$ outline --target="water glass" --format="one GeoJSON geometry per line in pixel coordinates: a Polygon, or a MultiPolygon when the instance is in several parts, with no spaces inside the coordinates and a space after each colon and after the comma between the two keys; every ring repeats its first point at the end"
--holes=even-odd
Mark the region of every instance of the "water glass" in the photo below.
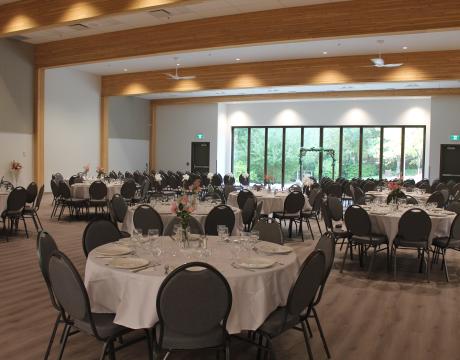
{"type": "Polygon", "coordinates": [[[159,230],[157,229],[149,229],[148,232],[148,237],[150,242],[154,242],[158,240],[159,238],[159,230]]]}
{"type": "Polygon", "coordinates": [[[218,225],[217,228],[217,232],[219,237],[221,241],[226,241],[228,238],[228,230],[227,226],[223,225],[218,225]]]}

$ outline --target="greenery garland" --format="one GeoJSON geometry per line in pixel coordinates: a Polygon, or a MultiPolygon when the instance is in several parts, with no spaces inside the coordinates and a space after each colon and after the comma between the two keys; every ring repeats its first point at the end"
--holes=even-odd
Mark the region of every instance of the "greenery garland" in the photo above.
{"type": "Polygon", "coordinates": [[[303,163],[302,161],[303,157],[308,153],[306,152],[318,152],[325,153],[332,158],[332,177],[334,180],[335,176],[335,165],[336,161],[335,156],[335,150],[333,149],[327,149],[321,147],[317,148],[314,147],[310,148],[302,148],[301,146],[299,154],[299,160],[300,174],[302,174],[302,167],[303,163]]]}

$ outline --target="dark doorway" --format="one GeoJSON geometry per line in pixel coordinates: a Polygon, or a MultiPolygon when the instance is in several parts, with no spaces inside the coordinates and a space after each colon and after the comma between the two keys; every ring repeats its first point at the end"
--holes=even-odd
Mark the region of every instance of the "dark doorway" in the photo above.
{"type": "Polygon", "coordinates": [[[209,173],[210,151],[210,142],[192,142],[192,151],[191,168],[191,172],[205,173],[209,173]]]}
{"type": "Polygon", "coordinates": [[[450,180],[454,180],[456,182],[460,181],[460,145],[441,144],[440,169],[440,181],[446,182],[450,180]]]}

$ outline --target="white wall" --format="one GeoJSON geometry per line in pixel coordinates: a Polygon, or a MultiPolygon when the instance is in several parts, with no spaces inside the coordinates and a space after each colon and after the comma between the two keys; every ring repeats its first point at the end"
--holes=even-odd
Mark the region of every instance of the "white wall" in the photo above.
{"type": "Polygon", "coordinates": [[[123,173],[126,171],[134,172],[136,170],[145,170],[149,160],[149,141],[147,140],[113,138],[109,138],[109,169],[118,172],[120,169],[123,173]]]}
{"type": "Polygon", "coordinates": [[[33,84],[34,80],[33,63],[33,46],[9,39],[0,39],[0,155],[0,179],[3,175],[7,179],[12,179],[9,169],[11,160],[19,161],[23,167],[18,179],[18,185],[27,186],[29,182],[33,180],[33,103],[33,84]]]}
{"type": "MultiPolygon", "coordinates": [[[[317,126],[340,125],[346,126],[361,125],[426,125],[427,139],[430,138],[431,101],[429,97],[410,98],[371,98],[349,99],[321,99],[294,101],[260,102],[230,103],[226,105],[227,123],[226,152],[226,168],[230,170],[231,156],[231,126],[238,126],[317,126]]],[[[426,154],[430,154],[429,142],[427,142],[426,154]]],[[[428,174],[428,156],[426,162],[425,174],[428,174]]]]}
{"type": "Polygon", "coordinates": [[[440,145],[443,144],[459,143],[450,141],[450,134],[460,134],[460,96],[433,96],[431,103],[431,122],[430,153],[430,179],[433,180],[439,178],[440,145]]]}
{"type": "Polygon", "coordinates": [[[194,104],[192,105],[165,105],[157,107],[157,142],[156,163],[158,169],[175,170],[190,170],[191,154],[191,143],[195,141],[200,141],[195,139],[196,133],[203,133],[205,137],[202,141],[206,142],[210,142],[210,171],[215,172],[217,159],[217,128],[218,108],[217,104],[194,104]]]}
{"type": "Polygon", "coordinates": [[[45,72],[45,99],[44,103],[45,113],[45,156],[44,173],[45,185],[49,187],[49,181],[52,173],[59,172],[68,177],[82,170],[84,164],[90,164],[90,172],[95,174],[95,168],[99,165],[100,153],[100,77],[79,71],[66,69],[52,69],[45,72]]]}

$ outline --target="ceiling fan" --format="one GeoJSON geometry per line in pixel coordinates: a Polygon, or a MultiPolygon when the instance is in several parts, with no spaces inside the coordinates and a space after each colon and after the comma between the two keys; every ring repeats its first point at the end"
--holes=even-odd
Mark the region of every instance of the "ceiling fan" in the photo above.
{"type": "Polygon", "coordinates": [[[193,75],[189,76],[180,76],[179,73],[179,68],[180,64],[178,63],[178,59],[179,58],[175,57],[176,65],[175,73],[174,74],[168,73],[164,73],[169,79],[174,80],[189,80],[194,79],[197,77],[193,75]]]}
{"type": "MultiPolygon", "coordinates": [[[[373,58],[369,60],[374,64],[371,66],[375,67],[380,68],[390,68],[399,67],[403,65],[403,63],[388,63],[387,65],[382,57],[381,52],[380,50],[378,58],[373,58]]],[[[377,42],[382,46],[383,46],[384,40],[378,40],[377,42]]]]}

